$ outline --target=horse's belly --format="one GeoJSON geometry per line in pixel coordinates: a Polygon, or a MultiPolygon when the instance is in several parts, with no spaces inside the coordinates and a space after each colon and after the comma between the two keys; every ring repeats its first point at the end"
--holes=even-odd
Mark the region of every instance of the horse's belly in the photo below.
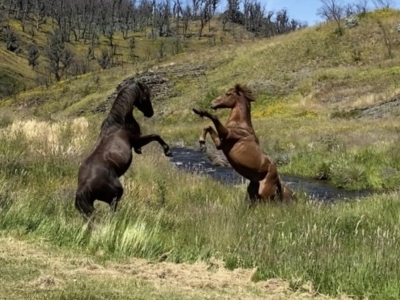
{"type": "Polygon", "coordinates": [[[116,163],[116,172],[118,176],[119,177],[123,175],[129,168],[132,162],[133,157],[131,151],[129,157],[126,155],[124,156],[119,158],[119,159],[116,163]]]}
{"type": "Polygon", "coordinates": [[[263,159],[263,155],[256,151],[251,151],[256,149],[247,148],[239,144],[238,147],[234,147],[227,153],[225,153],[226,157],[234,170],[247,179],[254,181],[259,181],[263,179],[266,174],[264,170],[262,170],[263,159]]]}
{"type": "Polygon", "coordinates": [[[129,145],[120,141],[117,141],[113,144],[112,144],[104,155],[104,159],[108,162],[108,165],[112,167],[115,171],[118,177],[122,176],[129,168],[131,164],[133,156],[132,151],[129,145]]]}

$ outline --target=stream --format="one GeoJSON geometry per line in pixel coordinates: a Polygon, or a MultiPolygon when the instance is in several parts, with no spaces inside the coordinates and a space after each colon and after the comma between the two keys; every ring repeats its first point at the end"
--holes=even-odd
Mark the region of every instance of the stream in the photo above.
{"type": "MultiPolygon", "coordinates": [[[[205,154],[199,150],[181,147],[172,147],[171,150],[173,154],[171,161],[173,163],[180,169],[193,173],[201,174],[230,185],[234,185],[248,183],[248,180],[244,178],[237,173],[230,167],[216,166],[212,164],[205,154]]],[[[327,202],[327,201],[331,202],[335,200],[349,200],[358,198],[369,195],[370,191],[350,191],[338,188],[332,185],[329,181],[304,178],[287,175],[281,175],[281,178],[287,186],[298,194],[305,193],[310,199],[327,202]]]]}

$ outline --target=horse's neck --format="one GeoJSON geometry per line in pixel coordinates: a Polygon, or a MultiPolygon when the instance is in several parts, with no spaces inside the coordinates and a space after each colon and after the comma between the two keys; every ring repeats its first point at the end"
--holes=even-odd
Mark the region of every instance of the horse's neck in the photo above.
{"type": "Polygon", "coordinates": [[[252,126],[250,107],[243,103],[238,102],[232,109],[230,115],[228,119],[228,125],[230,124],[242,127],[251,128],[253,131],[253,124],[252,126]]]}
{"type": "Polygon", "coordinates": [[[141,134],[140,126],[136,120],[133,116],[132,113],[128,113],[127,115],[123,116],[118,116],[116,119],[115,115],[110,114],[103,122],[101,126],[101,131],[99,137],[101,137],[105,135],[107,135],[114,130],[122,128],[126,128],[127,129],[133,133],[137,134],[137,133],[141,134]]]}
{"type": "Polygon", "coordinates": [[[129,105],[126,104],[127,100],[126,102],[125,98],[123,94],[120,98],[116,99],[110,111],[109,115],[107,119],[109,119],[108,121],[118,126],[124,126],[128,119],[133,118],[132,114],[131,113],[133,110],[134,103],[129,103],[129,105]]]}

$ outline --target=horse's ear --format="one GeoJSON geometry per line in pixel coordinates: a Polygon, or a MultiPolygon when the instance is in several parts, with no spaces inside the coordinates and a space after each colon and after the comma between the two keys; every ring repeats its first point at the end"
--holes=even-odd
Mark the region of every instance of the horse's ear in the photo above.
{"type": "Polygon", "coordinates": [[[145,88],[142,82],[138,81],[136,82],[140,89],[144,91],[145,91],[145,88]]]}
{"type": "Polygon", "coordinates": [[[137,81],[137,84],[142,91],[150,96],[151,92],[150,88],[145,84],[143,82],[137,81]]]}
{"type": "Polygon", "coordinates": [[[243,91],[242,87],[238,82],[236,85],[235,83],[234,89],[236,93],[236,94],[241,95],[243,95],[243,91]]]}
{"type": "Polygon", "coordinates": [[[255,99],[250,89],[245,86],[239,85],[241,84],[236,84],[235,87],[235,92],[239,95],[244,96],[247,100],[249,102],[255,102],[255,99]]]}

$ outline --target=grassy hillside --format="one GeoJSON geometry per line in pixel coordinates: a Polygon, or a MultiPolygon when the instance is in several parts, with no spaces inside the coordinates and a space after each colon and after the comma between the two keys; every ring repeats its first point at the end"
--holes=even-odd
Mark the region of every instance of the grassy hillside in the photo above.
{"type": "MultiPolygon", "coordinates": [[[[149,68],[149,64],[125,65],[109,70],[95,72],[57,83],[48,88],[40,87],[20,94],[3,102],[3,107],[21,113],[56,119],[69,116],[80,115],[90,116],[104,110],[104,99],[114,91],[116,85],[125,77],[145,71],[141,76],[158,76],[170,80],[168,89],[155,104],[157,114],[150,122],[173,141],[182,140],[191,144],[197,140],[198,133],[205,121],[196,117],[190,109],[195,106],[208,107],[210,100],[237,82],[249,85],[257,94],[257,101],[253,107],[253,118],[265,150],[275,159],[284,162],[280,172],[303,176],[331,179],[337,186],[355,189],[371,188],[376,189],[395,188],[400,177],[400,163],[396,144],[398,128],[395,117],[400,114],[395,102],[390,105],[377,105],[388,101],[399,92],[400,70],[399,34],[394,30],[400,12],[393,10],[382,10],[369,13],[359,20],[359,26],[346,29],[344,35],[338,36],[335,32],[335,24],[319,25],[272,39],[236,44],[228,43],[195,53],[177,55],[149,68]],[[391,56],[389,58],[384,36],[391,45],[391,56]],[[363,115],[367,108],[372,110],[372,115],[363,115]],[[384,30],[377,24],[382,21],[384,30]],[[200,70],[193,74],[192,69],[200,70]]],[[[226,116],[227,112],[219,112],[219,116],[226,116]]]]}
{"type": "MultiPolygon", "coordinates": [[[[232,24],[228,26],[229,31],[222,31],[221,21],[216,17],[205,27],[203,36],[200,40],[197,36],[199,28],[198,22],[191,21],[187,35],[192,37],[184,39],[180,36],[178,40],[174,37],[160,37],[154,40],[147,37],[152,29],[148,28],[141,32],[130,32],[127,37],[123,38],[122,33],[117,31],[112,42],[116,47],[116,53],[113,59],[116,65],[128,65],[132,67],[139,64],[153,64],[181,53],[199,53],[209,48],[212,40],[215,45],[247,40],[251,38],[251,34],[238,25],[232,24]],[[135,38],[135,47],[131,56],[130,43],[130,38],[135,38]],[[160,54],[161,43],[163,46],[163,53],[160,54]]],[[[10,92],[29,89],[50,80],[51,74],[46,70],[49,65],[46,55],[47,40],[57,26],[49,17],[46,23],[41,25],[38,31],[35,20],[30,20],[23,22],[13,19],[9,19],[3,22],[3,26],[8,25],[16,35],[20,46],[20,52],[16,53],[7,50],[5,41],[0,41],[0,82],[7,86],[10,92]],[[40,52],[39,63],[34,71],[28,64],[28,49],[29,45],[36,45],[40,52]]],[[[76,73],[75,69],[83,65],[90,71],[97,71],[101,69],[96,59],[101,55],[102,50],[110,50],[109,40],[104,35],[100,35],[94,50],[95,59],[88,59],[88,52],[91,42],[82,40],[76,41],[72,38],[70,42],[66,43],[66,47],[74,53],[74,63],[68,70],[64,79],[76,73]]]]}
{"type": "MultiPolygon", "coordinates": [[[[251,42],[235,43],[229,41],[211,48],[201,48],[197,43],[192,46],[199,51],[167,58],[159,64],[140,64],[133,66],[127,63],[121,67],[103,72],[99,71],[57,84],[44,91],[40,88],[28,91],[17,96],[17,101],[11,100],[14,104],[26,102],[40,94],[45,107],[52,100],[45,97],[50,94],[60,103],[67,104],[74,95],[78,102],[87,102],[87,98],[95,97],[96,101],[100,101],[115,88],[115,84],[119,82],[126,76],[149,68],[156,72],[156,65],[180,64],[201,65],[205,70],[204,75],[194,79],[186,76],[184,68],[177,78],[171,78],[174,85],[173,96],[168,98],[166,110],[171,114],[168,120],[173,122],[175,118],[173,112],[175,105],[185,103],[184,109],[189,112],[188,106],[210,100],[214,94],[220,93],[236,82],[247,83],[258,93],[258,101],[254,108],[254,118],[265,117],[297,116],[309,113],[310,116],[331,114],[333,111],[361,107],[388,99],[397,92],[399,71],[399,34],[395,31],[396,21],[400,14],[397,10],[371,12],[360,20],[360,26],[346,30],[342,37],[335,34],[335,24],[319,25],[283,36],[251,42]],[[392,45],[392,58],[388,57],[384,34],[376,22],[383,21],[392,45]],[[87,87],[85,92],[78,96],[76,91],[85,86],[87,87]],[[98,99],[95,94],[102,95],[98,99]]],[[[66,108],[61,106],[48,111],[63,114],[66,108]]],[[[25,74],[31,74],[24,70],[18,73],[25,74]]],[[[68,114],[75,111],[68,107],[68,114]]],[[[165,70],[168,76],[168,70],[175,71],[167,67],[165,70]]],[[[191,42],[207,43],[203,40],[191,42]]],[[[47,115],[47,111],[36,114],[47,115]]]]}
{"type": "MultiPolygon", "coordinates": [[[[0,129],[0,228],[3,244],[0,248],[0,268],[5,275],[0,280],[0,292],[22,299],[31,291],[38,292],[37,299],[78,297],[97,299],[130,297],[135,291],[143,298],[191,299],[232,297],[254,299],[276,294],[276,298],[307,297],[320,293],[335,297],[348,295],[356,299],[397,299],[400,292],[398,282],[399,275],[398,254],[400,204],[398,186],[400,179],[399,124],[398,107],[400,51],[399,34],[394,30],[400,12],[388,10],[368,13],[356,28],[346,29],[342,37],[335,34],[335,24],[324,24],[267,40],[223,43],[209,49],[202,48],[166,58],[162,61],[130,64],[61,81],[46,88],[42,85],[1,101],[0,129]],[[157,132],[169,143],[180,142],[189,145],[196,143],[202,127],[210,122],[197,118],[191,111],[192,107],[208,107],[210,100],[237,82],[249,85],[257,94],[257,101],[253,106],[254,125],[265,151],[278,162],[281,173],[330,179],[334,185],[349,189],[376,189],[382,192],[361,201],[342,202],[331,205],[316,205],[301,195],[299,203],[291,206],[267,205],[248,210],[244,201],[246,186],[230,187],[200,176],[183,173],[171,167],[158,145],[146,145],[141,156],[135,155],[132,167],[123,178],[125,193],[118,212],[113,215],[105,205],[97,202],[94,227],[87,227],[73,207],[78,164],[90,150],[97,136],[99,124],[110,104],[104,101],[122,79],[135,74],[139,77],[154,80],[155,117],[148,120],[135,111],[144,133],[157,132]],[[146,275],[134,257],[153,262],[146,275]],[[26,261],[16,254],[15,244],[30,255],[26,261]],[[192,266],[174,264],[201,262],[201,271],[192,266]],[[384,36],[392,48],[392,57],[388,57],[384,36]],[[166,296],[163,284],[176,287],[166,296]],[[177,274],[182,272],[189,280],[184,282],[177,274]],[[220,274],[219,281],[214,277],[208,281],[210,274],[220,274]],[[314,286],[304,294],[308,281],[314,286]],[[377,24],[382,19],[386,33],[377,24]],[[238,272],[252,278],[235,277],[238,272]],[[43,259],[43,248],[49,256],[43,259]],[[21,283],[25,278],[30,284],[21,283]]],[[[228,112],[220,111],[218,115],[225,120],[228,112]]]]}

